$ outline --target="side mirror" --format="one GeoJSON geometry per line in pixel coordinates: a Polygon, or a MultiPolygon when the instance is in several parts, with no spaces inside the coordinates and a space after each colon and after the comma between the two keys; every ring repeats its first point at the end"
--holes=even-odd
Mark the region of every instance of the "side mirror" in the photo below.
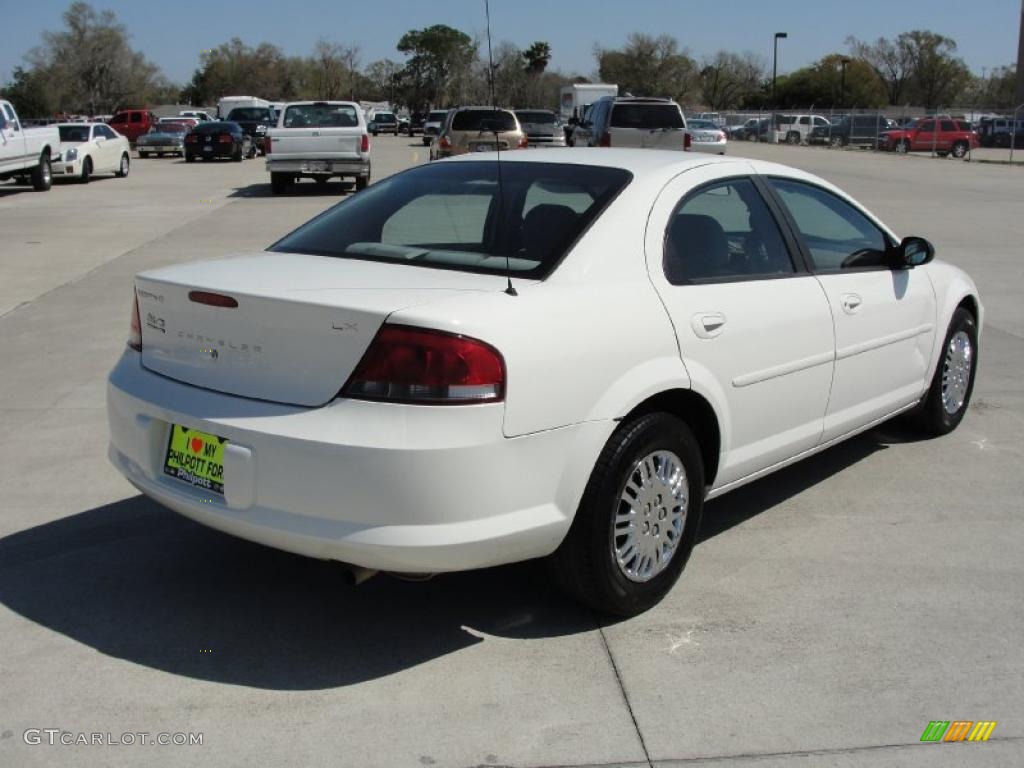
{"type": "Polygon", "coordinates": [[[935,251],[933,245],[925,238],[913,236],[908,236],[903,239],[897,249],[897,259],[899,267],[910,268],[926,264],[934,258],[935,251]]]}

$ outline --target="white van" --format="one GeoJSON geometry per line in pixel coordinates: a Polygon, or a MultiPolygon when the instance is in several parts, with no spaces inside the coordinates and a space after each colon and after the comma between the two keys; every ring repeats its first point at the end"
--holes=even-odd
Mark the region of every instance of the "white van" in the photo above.
{"type": "Polygon", "coordinates": [[[217,118],[221,120],[225,120],[232,109],[243,107],[260,107],[267,108],[271,107],[271,102],[257,97],[249,96],[228,96],[220,99],[217,104],[217,118]]]}

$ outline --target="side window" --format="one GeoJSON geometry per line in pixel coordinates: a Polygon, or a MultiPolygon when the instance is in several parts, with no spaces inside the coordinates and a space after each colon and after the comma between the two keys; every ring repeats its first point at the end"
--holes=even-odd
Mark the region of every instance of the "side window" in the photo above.
{"type": "Polygon", "coordinates": [[[810,118],[807,116],[801,116],[799,119],[799,124],[805,126],[810,124],[810,118]]]}
{"type": "Polygon", "coordinates": [[[830,123],[823,117],[816,116],[813,118],[815,126],[826,126],[830,123]]]}
{"type": "Polygon", "coordinates": [[[116,135],[108,126],[102,125],[97,127],[97,132],[109,139],[112,139],[116,137],[116,135]]]}
{"type": "Polygon", "coordinates": [[[952,121],[944,120],[940,122],[940,130],[943,132],[952,132],[956,129],[952,121]]]}
{"type": "Polygon", "coordinates": [[[135,123],[142,122],[142,114],[138,112],[130,113],[130,122],[135,123]]]}
{"type": "Polygon", "coordinates": [[[113,117],[110,121],[111,124],[121,124],[126,122],[126,114],[118,114],[113,117]]]}
{"type": "Polygon", "coordinates": [[[928,120],[929,121],[924,121],[920,124],[919,129],[920,132],[927,132],[929,133],[934,132],[934,121],[928,120]]]}
{"type": "Polygon", "coordinates": [[[846,202],[830,192],[812,185],[786,179],[772,178],[770,182],[789,211],[807,246],[816,270],[835,270],[847,268],[887,266],[888,243],[884,233],[863,214],[846,202]]]}
{"type": "Polygon", "coordinates": [[[724,280],[795,273],[795,269],[777,225],[769,209],[752,181],[742,178],[718,182],[690,194],[674,212],[667,228],[663,260],[665,275],[669,282],[676,285],[703,280],[724,280]]]}

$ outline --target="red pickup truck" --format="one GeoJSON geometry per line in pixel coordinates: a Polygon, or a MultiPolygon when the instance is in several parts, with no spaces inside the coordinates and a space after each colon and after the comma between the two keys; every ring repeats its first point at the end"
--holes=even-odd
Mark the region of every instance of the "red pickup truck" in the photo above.
{"type": "Polygon", "coordinates": [[[921,118],[904,128],[885,132],[880,135],[880,148],[901,153],[923,151],[935,151],[938,156],[944,157],[950,154],[957,158],[965,157],[969,149],[979,148],[979,140],[977,134],[961,122],[947,118],[921,118]],[[936,122],[938,122],[938,130],[936,133],[936,122]]]}
{"type": "Polygon", "coordinates": [[[128,139],[133,145],[141,135],[148,133],[157,122],[157,118],[150,110],[144,109],[126,109],[118,111],[107,123],[120,134],[128,139]]]}

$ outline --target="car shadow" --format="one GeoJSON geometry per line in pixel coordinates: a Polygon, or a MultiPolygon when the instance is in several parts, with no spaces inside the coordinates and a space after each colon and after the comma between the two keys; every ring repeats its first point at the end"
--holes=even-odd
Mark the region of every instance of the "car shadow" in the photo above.
{"type": "MultiPolygon", "coordinates": [[[[341,566],[285,553],[231,537],[182,518],[143,496],[135,496],[0,538],[0,603],[21,616],[108,655],[174,674],[198,679],[273,690],[314,690],[345,686],[386,676],[485,641],[488,635],[528,640],[587,632],[608,621],[558,594],[551,586],[541,560],[466,573],[443,574],[425,582],[406,582],[384,574],[353,588],[345,583],[341,566]]],[[[885,447],[891,439],[877,432],[862,436],[709,503],[700,540],[723,533],[885,447]]]]}
{"type": "Polygon", "coordinates": [[[323,184],[311,180],[305,179],[298,182],[294,182],[281,194],[274,194],[270,183],[258,183],[236,188],[227,197],[232,198],[258,198],[275,197],[279,198],[292,196],[305,197],[336,197],[347,196],[355,191],[354,182],[332,179],[323,184]]]}

